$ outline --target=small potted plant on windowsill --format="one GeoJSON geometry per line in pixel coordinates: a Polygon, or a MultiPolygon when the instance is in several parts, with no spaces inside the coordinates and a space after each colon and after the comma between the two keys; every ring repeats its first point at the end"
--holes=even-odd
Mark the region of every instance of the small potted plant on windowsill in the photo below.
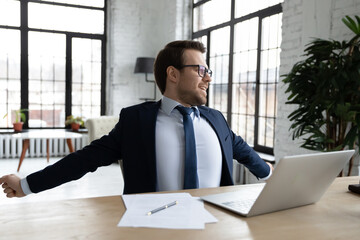
{"type": "MultiPolygon", "coordinates": [[[[26,116],[24,112],[29,110],[25,109],[18,109],[20,110],[16,110],[12,111],[15,113],[15,121],[13,123],[13,128],[15,132],[21,132],[23,127],[23,125],[26,120],[26,116]]],[[[8,115],[8,113],[6,113],[3,118],[7,117],[8,115]]]]}
{"type": "Polygon", "coordinates": [[[67,117],[65,123],[66,126],[70,125],[73,132],[74,131],[78,131],[80,127],[84,127],[84,121],[82,117],[75,117],[72,115],[68,116],[67,117]]]}

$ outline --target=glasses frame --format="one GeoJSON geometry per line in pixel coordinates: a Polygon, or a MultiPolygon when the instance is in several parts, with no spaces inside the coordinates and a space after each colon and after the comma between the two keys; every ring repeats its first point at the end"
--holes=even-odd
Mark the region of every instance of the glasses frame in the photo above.
{"type": "Polygon", "coordinates": [[[178,69],[181,69],[185,67],[197,67],[198,69],[198,73],[199,77],[204,78],[206,74],[206,73],[211,77],[212,77],[213,71],[209,69],[202,65],[183,65],[178,69]],[[203,67],[204,69],[204,74],[203,77],[200,73],[200,67],[203,67]]]}

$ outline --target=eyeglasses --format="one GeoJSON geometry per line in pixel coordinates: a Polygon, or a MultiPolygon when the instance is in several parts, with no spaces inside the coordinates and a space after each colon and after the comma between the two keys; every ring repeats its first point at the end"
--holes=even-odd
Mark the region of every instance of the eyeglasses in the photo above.
{"type": "Polygon", "coordinates": [[[212,71],[212,70],[206,68],[205,66],[201,65],[182,65],[179,69],[186,67],[197,67],[198,69],[198,75],[203,78],[204,76],[205,78],[205,74],[208,73],[208,74],[211,78],[213,72],[212,71]]]}

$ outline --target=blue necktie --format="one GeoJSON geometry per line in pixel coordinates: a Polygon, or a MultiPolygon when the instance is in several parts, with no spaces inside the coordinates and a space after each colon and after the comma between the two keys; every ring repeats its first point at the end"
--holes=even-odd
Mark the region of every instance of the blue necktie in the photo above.
{"type": "Polygon", "coordinates": [[[183,116],[183,121],[185,136],[185,160],[184,183],[184,189],[189,189],[198,188],[199,184],[197,172],[197,163],[196,148],[194,132],[193,122],[190,115],[194,110],[191,108],[180,106],[176,107],[183,116]]]}

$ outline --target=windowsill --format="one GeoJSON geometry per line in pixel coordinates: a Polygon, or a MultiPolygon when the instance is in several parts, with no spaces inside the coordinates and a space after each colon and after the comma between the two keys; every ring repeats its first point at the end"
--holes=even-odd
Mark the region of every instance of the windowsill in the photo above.
{"type": "Polygon", "coordinates": [[[268,154],[257,152],[257,153],[263,160],[272,164],[276,163],[275,162],[275,156],[268,154]]]}
{"type": "MultiPolygon", "coordinates": [[[[42,130],[40,129],[35,129],[31,128],[33,129],[24,129],[20,132],[16,132],[12,129],[0,129],[0,134],[15,134],[23,132],[28,132],[42,130]]],[[[89,133],[88,132],[88,129],[84,128],[80,128],[78,132],[77,130],[76,133],[85,134],[89,133]]],[[[70,132],[73,130],[69,129],[64,129],[58,128],[60,129],[55,129],[60,131],[62,130],[66,130],[64,131],[70,132]]],[[[46,129],[50,129],[48,128],[43,128],[46,129]]],[[[51,129],[53,129],[52,127],[51,129]]]]}

